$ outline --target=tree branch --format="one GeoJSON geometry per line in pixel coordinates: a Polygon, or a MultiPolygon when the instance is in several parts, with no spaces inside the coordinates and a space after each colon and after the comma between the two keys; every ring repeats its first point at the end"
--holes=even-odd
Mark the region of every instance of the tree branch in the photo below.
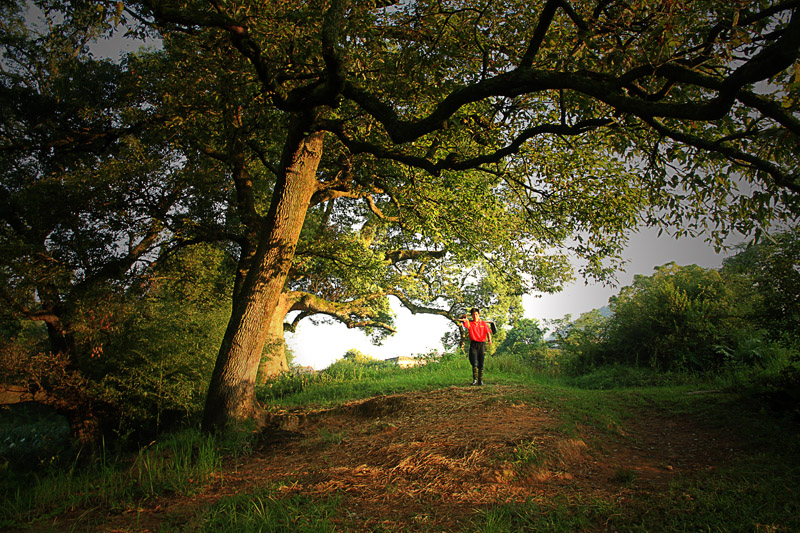
{"type": "Polygon", "coordinates": [[[385,254],[386,258],[390,260],[391,264],[396,264],[400,262],[411,260],[434,259],[441,258],[447,255],[447,251],[413,250],[393,250],[385,254]]]}
{"type": "Polygon", "coordinates": [[[551,24],[558,6],[562,4],[562,0],[547,0],[546,4],[544,5],[529,45],[519,64],[520,69],[530,67],[544,40],[546,34],[551,24]]]}
{"type": "Polygon", "coordinates": [[[800,176],[792,176],[785,173],[775,165],[757,157],[721,143],[685,133],[669,128],[657,120],[650,118],[643,118],[647,124],[660,134],[687,145],[702,149],[706,151],[720,154],[730,161],[741,165],[746,163],[754,168],[770,175],[777,185],[784,187],[796,193],[800,193],[800,176]]]}
{"type": "Polygon", "coordinates": [[[293,291],[287,294],[287,298],[294,301],[289,311],[301,311],[305,314],[303,318],[316,314],[323,314],[331,317],[343,323],[349,328],[377,327],[392,333],[397,331],[391,324],[379,320],[376,316],[376,311],[370,306],[370,302],[384,297],[383,294],[370,295],[359,299],[346,302],[333,302],[309,293],[293,291]]]}
{"type": "Polygon", "coordinates": [[[409,299],[404,293],[398,290],[387,291],[388,295],[393,296],[399,300],[403,306],[413,314],[429,314],[444,317],[456,324],[461,324],[457,317],[451,316],[450,311],[416,304],[409,299]]]}
{"type": "Polygon", "coordinates": [[[539,135],[547,134],[566,135],[579,135],[600,127],[613,124],[613,119],[607,118],[585,120],[572,125],[564,124],[547,124],[529,128],[524,130],[508,145],[491,153],[465,159],[460,159],[457,153],[451,153],[446,157],[436,162],[431,161],[424,157],[410,155],[399,151],[388,149],[369,143],[349,138],[340,124],[328,122],[324,128],[336,134],[341,141],[353,153],[368,153],[383,159],[390,159],[414,167],[422,169],[433,175],[438,175],[445,170],[468,170],[484,165],[498,162],[508,156],[517,152],[525,142],[539,135]]]}

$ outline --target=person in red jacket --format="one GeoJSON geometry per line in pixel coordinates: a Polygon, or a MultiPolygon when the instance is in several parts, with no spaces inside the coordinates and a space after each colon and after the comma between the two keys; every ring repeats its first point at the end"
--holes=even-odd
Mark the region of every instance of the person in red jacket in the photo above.
{"type": "Polygon", "coordinates": [[[480,319],[480,314],[478,308],[472,308],[470,312],[472,320],[468,320],[467,314],[461,316],[462,324],[469,332],[470,341],[469,358],[473,372],[473,380],[472,385],[483,385],[483,371],[486,346],[486,342],[492,344],[491,331],[489,325],[484,321],[480,319]]]}

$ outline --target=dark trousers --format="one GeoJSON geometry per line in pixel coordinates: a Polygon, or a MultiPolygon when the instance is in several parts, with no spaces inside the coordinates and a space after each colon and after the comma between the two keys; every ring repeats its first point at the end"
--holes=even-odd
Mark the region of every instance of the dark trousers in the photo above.
{"type": "Polygon", "coordinates": [[[469,354],[469,360],[472,366],[482,370],[484,366],[486,343],[482,342],[470,341],[469,354]]]}

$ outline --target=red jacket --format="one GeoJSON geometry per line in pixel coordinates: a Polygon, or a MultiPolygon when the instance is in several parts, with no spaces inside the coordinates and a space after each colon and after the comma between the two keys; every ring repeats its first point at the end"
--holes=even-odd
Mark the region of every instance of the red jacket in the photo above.
{"type": "Polygon", "coordinates": [[[485,342],[490,334],[490,330],[488,324],[482,320],[478,319],[476,322],[465,320],[463,322],[463,326],[469,330],[470,341],[485,342]]]}

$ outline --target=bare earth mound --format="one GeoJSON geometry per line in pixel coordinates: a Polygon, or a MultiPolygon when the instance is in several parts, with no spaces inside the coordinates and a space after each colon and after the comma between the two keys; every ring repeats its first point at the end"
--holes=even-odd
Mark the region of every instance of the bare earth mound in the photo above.
{"type": "Polygon", "coordinates": [[[502,503],[535,501],[545,503],[556,498],[600,499],[624,505],[632,499],[666,490],[669,482],[678,476],[715,468],[730,460],[737,450],[729,437],[693,426],[691,421],[660,417],[657,413],[643,413],[612,434],[581,426],[575,435],[567,435],[552,412],[537,406],[504,399],[522,396],[522,389],[504,386],[477,387],[455,387],[429,392],[413,392],[373,398],[324,411],[287,413],[275,416],[276,427],[252,454],[231,465],[197,496],[168,498],[123,515],[109,516],[103,531],[157,531],[165,525],[190,522],[209,506],[229,495],[255,493],[262,487],[279,487],[280,495],[302,494],[316,501],[338,496],[340,514],[333,521],[344,530],[402,530],[455,531],[468,527],[479,510],[502,503]]]}

